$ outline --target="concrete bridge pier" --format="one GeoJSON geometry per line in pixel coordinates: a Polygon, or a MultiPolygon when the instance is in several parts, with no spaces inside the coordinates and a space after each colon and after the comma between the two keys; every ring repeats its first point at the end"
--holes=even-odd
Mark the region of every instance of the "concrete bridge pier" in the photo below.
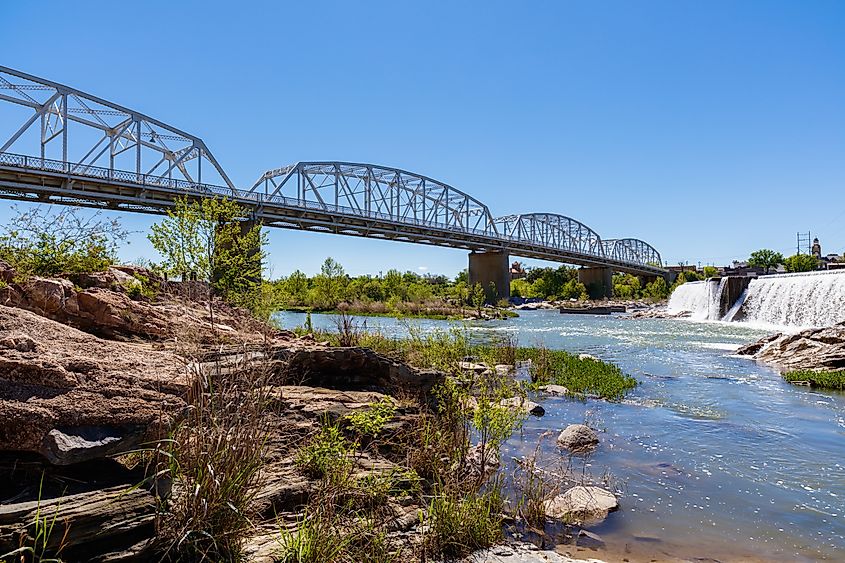
{"type": "Polygon", "coordinates": [[[499,251],[478,252],[472,251],[469,255],[468,281],[471,287],[479,282],[485,290],[487,302],[494,303],[500,299],[506,299],[510,297],[510,271],[509,256],[507,252],[499,251]],[[495,292],[491,291],[491,282],[495,287],[495,292]]]}
{"type": "Polygon", "coordinates": [[[613,272],[613,268],[603,267],[593,267],[589,268],[583,267],[578,270],[578,281],[586,286],[588,293],[591,298],[612,298],[613,294],[613,284],[612,280],[613,272]]]}

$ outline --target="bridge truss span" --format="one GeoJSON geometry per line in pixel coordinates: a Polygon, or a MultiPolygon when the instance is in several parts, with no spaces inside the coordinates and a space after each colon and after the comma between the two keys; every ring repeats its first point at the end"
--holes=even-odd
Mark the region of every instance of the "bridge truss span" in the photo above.
{"type": "Polygon", "coordinates": [[[138,181],[145,175],[196,183],[222,183],[232,189],[234,185],[201,139],[151,117],[73,88],[1,66],[0,68],[0,113],[0,153],[25,154],[33,163],[38,159],[67,163],[66,169],[70,172],[84,174],[97,169],[104,169],[123,174],[133,173],[138,181]]]}
{"type": "Polygon", "coordinates": [[[301,162],[265,172],[249,189],[238,189],[200,138],[136,111],[70,87],[0,66],[0,199],[88,206],[158,214],[166,213],[180,195],[196,199],[225,196],[248,208],[254,219],[273,227],[309,230],[459,248],[475,252],[491,252],[647,275],[665,275],[657,250],[639,239],[602,240],[598,233],[576,219],[553,213],[532,213],[494,218],[487,205],[463,191],[430,177],[396,168],[371,164],[336,161],[301,162]]]}
{"type": "Polygon", "coordinates": [[[488,207],[460,190],[431,178],[399,169],[375,165],[344,162],[300,162],[294,165],[268,171],[255,183],[250,191],[261,194],[266,201],[273,201],[281,195],[285,202],[313,209],[347,209],[360,216],[391,220],[399,222],[473,233],[477,235],[497,236],[496,226],[488,207]]]}

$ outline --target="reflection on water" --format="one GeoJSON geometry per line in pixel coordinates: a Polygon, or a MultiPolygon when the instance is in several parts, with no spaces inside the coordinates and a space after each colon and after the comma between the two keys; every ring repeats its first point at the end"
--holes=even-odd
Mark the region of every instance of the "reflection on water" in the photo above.
{"type": "MultiPolygon", "coordinates": [[[[516,319],[469,324],[469,328],[480,336],[494,332],[516,333],[522,346],[541,342],[549,347],[590,354],[614,362],[642,382],[623,403],[538,397],[546,410],[545,417],[528,419],[522,433],[513,437],[505,447],[504,459],[531,455],[544,432],[557,433],[568,424],[587,420],[601,431],[601,445],[589,461],[589,472],[596,477],[610,470],[621,493],[620,510],[590,530],[600,535],[610,551],[632,558],[703,557],[770,560],[840,560],[845,549],[845,395],[815,391],[783,383],[776,372],[729,354],[738,346],[760,337],[762,332],[733,323],[697,323],[692,321],[561,315],[554,311],[525,311],[516,319]]],[[[368,327],[398,336],[406,330],[404,322],[386,318],[367,318],[368,327]]],[[[542,458],[553,461],[558,456],[553,437],[544,441],[542,458]]],[[[304,315],[280,314],[285,326],[302,325],[304,315]]],[[[331,317],[314,314],[314,327],[335,328],[331,317]]],[[[447,325],[438,321],[411,321],[425,330],[447,325]]]]}

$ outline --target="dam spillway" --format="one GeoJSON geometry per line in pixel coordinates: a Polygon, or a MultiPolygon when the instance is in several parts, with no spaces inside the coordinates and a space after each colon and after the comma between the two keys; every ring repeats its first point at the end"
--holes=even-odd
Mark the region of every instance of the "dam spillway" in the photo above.
{"type": "Polygon", "coordinates": [[[702,320],[741,322],[763,326],[777,326],[803,328],[828,326],[845,321],[845,270],[837,270],[761,276],[757,278],[727,277],[686,283],[676,288],[670,297],[667,310],[671,314],[689,313],[691,319],[702,320]]]}

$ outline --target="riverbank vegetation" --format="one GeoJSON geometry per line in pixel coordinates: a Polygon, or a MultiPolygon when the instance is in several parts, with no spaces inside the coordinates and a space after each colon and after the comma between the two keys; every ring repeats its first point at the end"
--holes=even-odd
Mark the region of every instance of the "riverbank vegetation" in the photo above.
{"type": "Polygon", "coordinates": [[[845,370],[829,371],[801,370],[785,372],[782,376],[786,381],[795,384],[805,384],[815,388],[845,391],[845,370]]]}
{"type": "Polygon", "coordinates": [[[546,300],[566,300],[575,299],[584,301],[590,297],[588,288],[578,281],[577,269],[565,266],[561,266],[557,268],[534,268],[527,271],[525,277],[511,281],[510,291],[512,297],[533,298],[538,298],[546,300]]]}

